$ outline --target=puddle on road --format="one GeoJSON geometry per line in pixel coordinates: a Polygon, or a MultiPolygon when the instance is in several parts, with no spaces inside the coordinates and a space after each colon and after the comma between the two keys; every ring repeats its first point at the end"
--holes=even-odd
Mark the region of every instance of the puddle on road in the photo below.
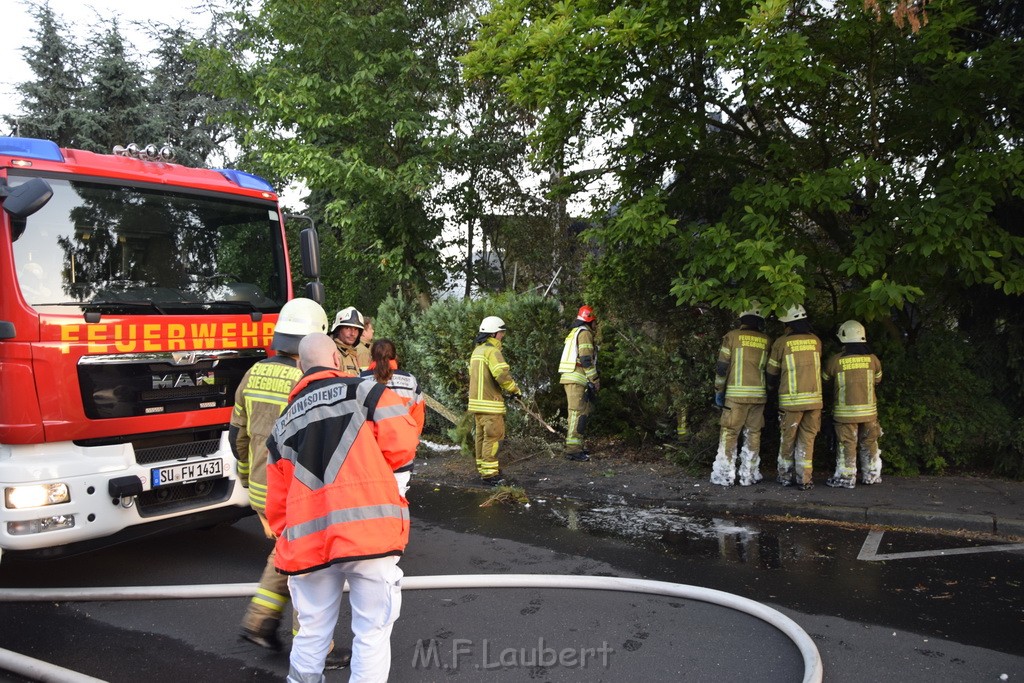
{"type": "Polygon", "coordinates": [[[667,508],[632,508],[624,506],[604,506],[589,508],[568,507],[563,510],[556,507],[551,507],[551,514],[557,519],[563,520],[569,529],[609,533],[628,538],[639,538],[651,540],[684,536],[691,536],[695,538],[717,539],[725,535],[757,535],[759,531],[729,521],[682,516],[678,510],[667,508]]]}
{"type": "MultiPolygon", "coordinates": [[[[867,536],[867,529],[772,520],[688,516],[670,507],[633,507],[612,502],[595,503],[554,497],[532,499],[529,507],[501,505],[480,509],[487,492],[425,487],[412,492],[413,527],[418,518],[451,529],[500,537],[600,560],[627,572],[650,579],[706,586],[806,612],[831,614],[867,624],[883,624],[1024,656],[1024,605],[1019,578],[1024,568],[1024,554],[1012,552],[869,562],[856,559],[867,536]]],[[[883,548],[892,551],[972,546],[971,540],[900,531],[887,532],[883,548]]]]}

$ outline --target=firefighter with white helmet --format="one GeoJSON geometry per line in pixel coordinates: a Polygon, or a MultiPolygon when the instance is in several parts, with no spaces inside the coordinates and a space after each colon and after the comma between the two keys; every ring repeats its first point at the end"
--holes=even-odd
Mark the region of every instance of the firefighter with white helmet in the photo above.
{"type": "Polygon", "coordinates": [[[774,342],[766,368],[768,383],[772,388],[777,387],[780,413],[780,443],[777,481],[784,486],[796,485],[801,491],[813,488],[812,465],[815,438],[819,430],[822,405],[821,364],[821,341],[811,330],[806,310],[799,304],[791,307],[779,318],[785,325],[784,333],[774,342]]]}
{"type": "Polygon", "coordinates": [[[843,351],[832,356],[826,364],[823,377],[826,382],[832,381],[834,388],[833,418],[835,425],[837,448],[836,471],[825,483],[830,487],[855,488],[859,466],[861,484],[873,484],[881,482],[881,459],[878,443],[881,433],[877,415],[876,388],[882,378],[881,362],[868,347],[864,325],[854,320],[848,320],[840,326],[837,336],[843,344],[843,351]]]}
{"type": "Polygon", "coordinates": [[[477,345],[472,354],[469,365],[470,383],[469,388],[468,411],[474,415],[476,429],[475,442],[476,467],[483,483],[493,486],[502,485],[505,481],[500,469],[497,453],[505,434],[504,417],[506,410],[502,390],[514,396],[522,396],[521,392],[510,373],[510,368],[501,351],[502,341],[507,332],[504,321],[495,315],[483,318],[475,341],[477,345]]]}
{"type": "Polygon", "coordinates": [[[566,391],[568,423],[564,454],[567,459],[575,461],[589,461],[590,456],[583,444],[583,438],[596,395],[600,388],[600,380],[597,367],[597,350],[593,330],[596,319],[592,307],[583,304],[579,309],[571,329],[565,339],[559,366],[560,382],[566,391]]]}
{"type": "MultiPolygon", "coordinates": [[[[229,427],[229,443],[238,463],[239,478],[248,486],[250,504],[259,517],[269,537],[273,537],[266,520],[267,472],[268,449],[266,443],[275,422],[287,405],[290,393],[303,374],[297,365],[299,344],[306,335],[316,332],[327,333],[328,319],[325,311],[317,302],[304,298],[294,298],[282,307],[274,331],[271,347],[278,354],[253,365],[242,378],[235,395],[235,403],[229,427]]],[[[249,604],[242,622],[241,638],[267,649],[281,650],[282,644],[276,632],[289,599],[287,577],[275,570],[275,553],[272,549],[256,592],[249,604]]],[[[336,668],[346,665],[351,654],[346,648],[331,652],[329,667],[336,668]]]]}
{"type": "Polygon", "coordinates": [[[722,409],[720,440],[710,479],[713,484],[728,486],[735,484],[737,451],[741,435],[744,443],[739,451],[739,484],[747,487],[763,479],[759,469],[759,455],[761,432],[764,425],[764,409],[767,398],[765,374],[771,340],[764,332],[765,321],[759,303],[753,301],[751,307],[740,313],[738,329],[731,330],[723,338],[715,370],[715,404],[722,409]]]}
{"type": "Polygon", "coordinates": [[[349,306],[339,311],[336,315],[330,333],[339,351],[341,358],[340,371],[351,376],[358,376],[361,372],[359,351],[358,349],[361,337],[365,327],[365,321],[363,316],[355,307],[349,306]]]}

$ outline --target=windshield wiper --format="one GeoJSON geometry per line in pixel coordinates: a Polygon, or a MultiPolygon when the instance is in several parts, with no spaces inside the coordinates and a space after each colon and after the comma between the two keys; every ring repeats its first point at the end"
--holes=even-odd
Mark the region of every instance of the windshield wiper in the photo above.
{"type": "Polygon", "coordinates": [[[96,323],[100,321],[101,312],[95,309],[146,309],[153,310],[162,315],[169,315],[166,310],[152,301],[101,301],[94,300],[86,302],[57,302],[33,304],[33,307],[60,306],[77,307],[83,311],[86,323],[96,323]]]}
{"type": "Polygon", "coordinates": [[[67,302],[58,302],[36,303],[31,305],[36,307],[41,306],[59,306],[78,307],[84,309],[97,307],[145,308],[155,310],[164,315],[168,315],[167,311],[154,302],[148,301],[139,302],[129,301],[103,301],[91,300],[93,301],[77,302],[73,301],[67,302]]]}

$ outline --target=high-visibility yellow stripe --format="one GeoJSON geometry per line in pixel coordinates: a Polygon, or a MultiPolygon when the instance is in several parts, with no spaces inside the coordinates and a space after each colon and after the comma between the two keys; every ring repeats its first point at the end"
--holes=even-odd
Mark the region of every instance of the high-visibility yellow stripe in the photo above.
{"type": "Polygon", "coordinates": [[[820,403],[822,399],[821,392],[805,392],[793,394],[781,394],[779,397],[779,405],[787,407],[807,404],[812,403],[820,403]]]}
{"type": "Polygon", "coordinates": [[[793,395],[797,394],[797,379],[795,357],[792,355],[786,355],[785,359],[787,366],[787,378],[788,394],[793,395]]]}
{"type": "Polygon", "coordinates": [[[505,405],[503,401],[493,401],[481,399],[471,399],[468,403],[468,408],[469,412],[479,413],[504,414],[506,411],[505,405]]]}
{"type": "Polygon", "coordinates": [[[755,398],[766,397],[767,393],[765,387],[758,387],[754,386],[750,387],[746,387],[734,385],[730,385],[726,391],[726,398],[733,398],[737,397],[748,398],[755,398]]]}
{"type": "Polygon", "coordinates": [[[278,594],[263,588],[258,588],[251,601],[255,604],[262,606],[277,612],[283,612],[284,608],[287,604],[290,596],[278,594]]]}
{"type": "Polygon", "coordinates": [[[835,417],[874,417],[877,413],[876,407],[872,406],[840,407],[837,406],[834,411],[835,417]]]}

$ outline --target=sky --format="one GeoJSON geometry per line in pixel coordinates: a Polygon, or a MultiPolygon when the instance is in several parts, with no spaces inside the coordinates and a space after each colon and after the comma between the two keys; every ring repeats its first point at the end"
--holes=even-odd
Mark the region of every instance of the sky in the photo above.
{"type": "MultiPolygon", "coordinates": [[[[52,9],[74,33],[74,43],[84,44],[93,32],[102,31],[103,23],[114,17],[118,18],[120,28],[128,43],[135,45],[139,52],[148,52],[152,47],[149,36],[134,22],[155,22],[170,24],[184,21],[198,29],[205,28],[208,14],[197,8],[201,0],[166,0],[162,2],[149,2],[144,0],[48,0],[52,9]]],[[[2,11],[3,39],[0,43],[0,62],[4,67],[0,72],[0,114],[15,114],[20,97],[15,89],[16,84],[30,80],[32,75],[24,60],[21,47],[36,44],[33,36],[34,20],[30,14],[31,6],[28,0],[5,2],[2,11]]]]}

